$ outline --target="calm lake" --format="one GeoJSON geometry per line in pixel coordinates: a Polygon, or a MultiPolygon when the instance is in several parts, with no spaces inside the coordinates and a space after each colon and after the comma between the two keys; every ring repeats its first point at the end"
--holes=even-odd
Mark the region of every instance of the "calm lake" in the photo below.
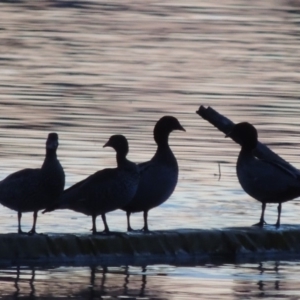
{"type": "MultiPolygon", "coordinates": [[[[0,2],[0,158],[1,166],[0,179],[19,169],[41,167],[45,151],[45,141],[49,132],[58,132],[60,140],[58,156],[66,172],[66,188],[98,170],[116,165],[114,151],[103,146],[112,134],[123,134],[128,138],[130,147],[129,159],[138,163],[150,159],[156,149],[152,132],[156,121],[164,115],[172,115],[178,118],[187,132],[173,132],[170,137],[170,144],[178,160],[180,172],[177,188],[169,200],[149,213],[149,226],[151,230],[186,228],[217,228],[252,225],[259,220],[261,204],[243,192],[236,178],[235,165],[240,147],[195,113],[201,105],[212,107],[235,122],[247,121],[256,125],[260,140],[296,167],[300,169],[300,105],[299,94],[300,72],[300,1],[277,0],[253,1],[234,0],[212,1],[155,0],[97,1],[45,0],[28,2],[19,0],[0,2]]],[[[24,266],[3,268],[0,272],[0,293],[3,299],[31,297],[52,299],[56,297],[82,299],[256,299],[261,298],[300,299],[300,261],[272,260],[223,264],[166,265],[134,266],[24,266]]],[[[90,234],[91,218],[66,210],[38,216],[37,231],[45,233],[71,233],[90,234]]],[[[299,199],[283,204],[281,226],[299,224],[300,208],[299,199]]],[[[0,233],[17,232],[17,213],[0,206],[0,233]]],[[[116,211],[106,215],[111,230],[126,231],[126,218],[124,212],[116,211]]],[[[276,223],[277,205],[268,205],[266,212],[266,222],[276,223]]],[[[23,230],[30,230],[32,223],[32,214],[24,214],[22,220],[23,230]]],[[[135,228],[142,227],[142,214],[134,214],[131,225],[135,228]]],[[[102,224],[99,218],[97,227],[101,230],[102,224]]]]}

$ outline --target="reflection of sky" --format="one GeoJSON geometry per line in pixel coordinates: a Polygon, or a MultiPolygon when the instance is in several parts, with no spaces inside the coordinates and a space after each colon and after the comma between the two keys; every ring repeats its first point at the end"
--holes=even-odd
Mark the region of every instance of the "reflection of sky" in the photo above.
{"type": "MultiPolygon", "coordinates": [[[[218,0],[207,3],[192,0],[186,6],[167,1],[163,4],[151,1],[145,9],[144,3],[137,1],[126,1],[126,9],[115,0],[109,5],[94,0],[76,7],[52,4],[44,1],[32,5],[3,3],[1,7],[0,16],[3,28],[0,32],[1,43],[0,102],[1,178],[21,168],[40,166],[43,159],[45,139],[49,131],[58,131],[60,139],[58,154],[66,172],[67,187],[102,168],[115,166],[115,156],[112,150],[101,148],[111,134],[122,133],[128,137],[130,144],[129,158],[137,163],[151,158],[155,150],[152,134],[154,124],[162,115],[169,114],[177,116],[188,132],[173,132],[170,138],[170,143],[179,161],[180,173],[178,187],[169,201],[149,213],[149,226],[153,229],[178,228],[184,227],[203,228],[250,225],[258,221],[261,205],[242,192],[235,175],[235,162],[239,147],[194,113],[200,104],[209,105],[236,122],[247,120],[257,125],[261,140],[289,161],[299,167],[298,161],[299,95],[299,41],[295,38],[298,29],[297,14],[290,13],[294,8],[287,9],[276,2],[276,11],[272,0],[245,6],[241,0],[224,0],[221,5],[218,0]],[[218,162],[221,163],[221,180],[218,181],[218,162]]],[[[39,217],[37,228],[38,232],[87,232],[91,227],[91,220],[83,215],[62,211],[39,217]]],[[[0,207],[1,232],[16,232],[16,213],[0,207]]],[[[283,205],[282,223],[299,223],[299,206],[297,200],[283,205]]],[[[108,214],[108,222],[112,230],[125,230],[125,213],[118,211],[108,214]]],[[[266,210],[266,221],[275,223],[277,211],[275,204],[266,210]]],[[[132,217],[132,225],[137,228],[143,226],[140,214],[132,217]]],[[[23,226],[31,227],[31,214],[23,214],[23,226]]]]}

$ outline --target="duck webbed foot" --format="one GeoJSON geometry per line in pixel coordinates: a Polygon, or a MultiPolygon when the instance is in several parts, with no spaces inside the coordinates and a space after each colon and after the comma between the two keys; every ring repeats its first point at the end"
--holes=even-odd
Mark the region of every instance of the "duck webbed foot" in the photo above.
{"type": "Polygon", "coordinates": [[[151,232],[148,227],[144,226],[140,231],[144,233],[151,233],[151,232]]]}
{"type": "Polygon", "coordinates": [[[132,227],[128,227],[127,230],[128,233],[134,233],[143,232],[143,229],[133,229],[132,227]]]}
{"type": "Polygon", "coordinates": [[[27,234],[29,235],[33,235],[38,234],[35,229],[31,229],[27,234]]]}
{"type": "Polygon", "coordinates": [[[268,225],[267,224],[264,220],[260,220],[258,223],[251,225],[253,226],[262,228],[264,225],[268,225]]]}
{"type": "Polygon", "coordinates": [[[276,227],[277,230],[280,226],[280,222],[275,222],[277,223],[273,225],[276,227]]]}

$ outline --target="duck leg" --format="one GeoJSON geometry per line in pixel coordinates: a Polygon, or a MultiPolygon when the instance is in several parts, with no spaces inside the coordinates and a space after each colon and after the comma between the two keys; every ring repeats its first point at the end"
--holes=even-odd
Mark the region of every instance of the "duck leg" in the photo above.
{"type": "Polygon", "coordinates": [[[266,206],[266,203],[262,203],[262,211],[260,221],[256,224],[252,225],[254,226],[263,227],[264,223],[265,225],[266,223],[264,219],[264,214],[266,206]]]}
{"type": "MultiPolygon", "coordinates": [[[[143,231],[145,227],[144,227],[141,229],[133,229],[130,224],[130,218],[131,212],[126,212],[127,218],[127,231],[130,232],[139,232],[143,231]]],[[[148,227],[146,224],[146,227],[147,229],[148,227]]],[[[146,223],[147,224],[147,220],[146,219],[146,223]]],[[[148,229],[145,231],[149,231],[148,229]]]]}
{"type": "Polygon", "coordinates": [[[144,211],[143,218],[144,216],[144,228],[143,226],[142,231],[147,232],[149,232],[148,223],[147,219],[148,217],[148,211],[144,211]]]}
{"type": "Polygon", "coordinates": [[[93,235],[97,234],[96,224],[96,220],[97,216],[96,215],[92,215],[92,229],[91,230],[93,235]]]}
{"type": "Polygon", "coordinates": [[[20,212],[18,212],[18,233],[20,234],[24,234],[24,233],[21,229],[21,223],[22,213],[20,212]]]}
{"type": "Polygon", "coordinates": [[[133,230],[130,224],[130,218],[131,212],[127,211],[126,213],[127,219],[127,230],[128,232],[133,231],[133,230]]]}
{"type": "Polygon", "coordinates": [[[34,211],[33,216],[33,224],[32,229],[27,233],[30,235],[36,234],[36,229],[35,231],[37,218],[38,214],[38,211],[34,211]]]}
{"type": "Polygon", "coordinates": [[[96,215],[92,215],[92,224],[93,222],[92,228],[91,230],[93,235],[100,235],[104,233],[106,234],[110,233],[110,231],[106,221],[106,217],[105,214],[101,214],[101,215],[104,225],[105,228],[103,232],[97,232],[96,225],[96,220],[97,216],[96,215]]]}
{"type": "Polygon", "coordinates": [[[102,219],[104,224],[104,228],[105,228],[103,232],[105,233],[109,233],[110,231],[106,221],[106,217],[105,214],[101,214],[102,219]]]}
{"type": "Polygon", "coordinates": [[[282,205],[280,202],[277,209],[278,211],[278,216],[276,224],[275,223],[276,228],[279,228],[280,226],[280,221],[281,211],[282,205]]]}

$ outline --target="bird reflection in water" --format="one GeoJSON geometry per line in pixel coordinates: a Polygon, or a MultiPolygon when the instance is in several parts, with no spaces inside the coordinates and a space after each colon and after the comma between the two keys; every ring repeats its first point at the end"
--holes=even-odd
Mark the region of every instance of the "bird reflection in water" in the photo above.
{"type": "Polygon", "coordinates": [[[101,282],[98,287],[97,283],[97,277],[98,269],[95,265],[91,267],[90,285],[90,293],[88,299],[101,299],[108,296],[116,297],[123,296],[130,297],[130,299],[135,299],[141,297],[148,299],[145,295],[145,291],[147,282],[146,267],[142,267],[142,275],[140,288],[137,292],[136,289],[130,289],[130,277],[133,277],[131,284],[136,282],[136,275],[130,274],[130,270],[129,266],[124,267],[124,271],[109,271],[107,267],[102,267],[102,271],[98,273],[102,273],[101,282]],[[109,287],[109,283],[107,280],[108,275],[113,274],[118,275],[124,275],[124,284],[122,285],[123,289],[116,286],[116,283],[114,283],[114,288],[109,287]]]}
{"type": "Polygon", "coordinates": [[[35,278],[35,269],[33,266],[31,269],[31,277],[29,280],[30,293],[29,293],[28,297],[21,295],[20,290],[21,290],[19,285],[21,284],[19,283],[24,281],[24,279],[20,279],[21,269],[20,265],[19,267],[18,265],[16,268],[16,277],[14,282],[14,286],[16,290],[13,295],[13,299],[36,299],[35,292],[35,288],[34,284],[35,278]]]}
{"type": "MultiPolygon", "coordinates": [[[[265,289],[266,283],[263,281],[265,280],[259,280],[257,283],[258,288],[261,293],[258,295],[261,297],[265,295],[265,289]]],[[[258,268],[259,272],[260,271],[259,275],[264,275],[265,271],[269,271],[269,268],[264,267],[263,263],[261,262],[260,261],[258,268]]],[[[279,276],[279,262],[277,261],[276,260],[273,270],[276,275],[276,277],[279,276]]],[[[275,280],[274,283],[275,290],[279,290],[280,288],[280,282],[279,280],[275,280]]]]}
{"type": "Polygon", "coordinates": [[[0,299],[36,299],[38,293],[38,297],[47,297],[47,299],[64,299],[72,297],[79,299],[107,299],[105,298],[117,299],[120,297],[125,297],[129,299],[138,299],[142,297],[144,299],[161,299],[159,290],[155,289],[147,290],[147,266],[140,267],[132,266],[118,267],[96,266],[87,267],[57,267],[44,269],[36,267],[19,266],[2,270],[0,281],[0,299]],[[37,269],[40,272],[36,273],[37,269]]]}
{"type": "Polygon", "coordinates": [[[101,299],[103,298],[101,297],[106,295],[105,288],[106,274],[108,270],[107,271],[107,267],[103,267],[102,270],[102,277],[100,286],[100,290],[97,296],[97,292],[95,290],[96,286],[95,282],[97,267],[93,266],[91,268],[90,287],[90,295],[88,299],[101,299]]]}
{"type": "MultiPolygon", "coordinates": [[[[138,297],[145,297],[145,292],[147,281],[147,276],[146,274],[147,268],[148,267],[144,266],[142,268],[142,282],[138,297]]],[[[129,291],[128,285],[130,284],[130,275],[129,268],[130,267],[126,266],[125,271],[126,273],[124,287],[124,295],[127,296],[131,296],[131,294],[129,291]]]]}
{"type": "Polygon", "coordinates": [[[283,296],[285,294],[284,290],[288,290],[288,287],[285,287],[286,279],[285,275],[280,273],[280,264],[279,260],[274,262],[260,262],[257,267],[253,268],[253,266],[242,266],[243,276],[247,276],[247,280],[238,280],[236,283],[238,284],[234,287],[236,299],[244,299],[249,297],[258,298],[270,298],[278,296],[279,294],[283,296]],[[249,280],[248,276],[257,278],[255,280],[249,280]]]}
{"type": "Polygon", "coordinates": [[[0,299],[35,299],[39,297],[47,297],[47,299],[69,299],[70,297],[78,299],[104,299],[109,298],[116,299],[120,297],[124,297],[132,299],[138,299],[142,297],[144,299],[163,299],[160,297],[161,291],[156,288],[147,289],[147,266],[138,267],[134,266],[117,267],[95,266],[86,267],[57,267],[51,268],[19,266],[3,269],[0,273],[0,299]]]}

